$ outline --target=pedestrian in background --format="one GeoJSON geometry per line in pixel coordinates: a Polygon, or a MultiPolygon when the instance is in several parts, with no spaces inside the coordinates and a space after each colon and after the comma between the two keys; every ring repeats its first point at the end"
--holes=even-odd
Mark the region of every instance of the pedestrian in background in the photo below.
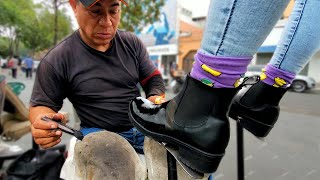
{"type": "Polygon", "coordinates": [[[31,80],[32,78],[32,74],[34,63],[33,59],[30,57],[26,57],[23,61],[23,66],[24,64],[26,74],[26,78],[29,78],[29,76],[31,80]]]}
{"type": "Polygon", "coordinates": [[[15,80],[17,76],[18,61],[17,56],[12,56],[14,57],[11,57],[8,63],[9,69],[10,67],[12,72],[12,76],[15,80]]]}

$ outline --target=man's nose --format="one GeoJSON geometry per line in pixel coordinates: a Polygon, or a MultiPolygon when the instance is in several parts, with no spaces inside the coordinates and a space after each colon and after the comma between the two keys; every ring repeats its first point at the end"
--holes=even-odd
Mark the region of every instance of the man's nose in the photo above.
{"type": "Polygon", "coordinates": [[[102,26],[111,26],[112,24],[111,20],[109,15],[105,15],[104,17],[103,15],[99,21],[99,24],[102,26]]]}

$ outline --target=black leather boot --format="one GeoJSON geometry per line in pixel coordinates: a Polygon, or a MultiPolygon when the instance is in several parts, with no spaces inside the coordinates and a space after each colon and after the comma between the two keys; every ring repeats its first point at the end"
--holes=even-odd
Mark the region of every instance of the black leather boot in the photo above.
{"type": "Polygon", "coordinates": [[[177,96],[171,100],[161,105],[154,105],[141,98],[136,98],[130,105],[129,112],[129,116],[134,126],[144,134],[160,142],[164,142],[173,145],[177,148],[179,155],[179,160],[198,172],[207,173],[215,172],[224,154],[229,141],[230,131],[229,122],[227,116],[232,99],[239,89],[227,88],[212,88],[188,76],[184,84],[183,88],[177,96]]]}
{"type": "Polygon", "coordinates": [[[266,137],[273,127],[277,120],[279,115],[280,110],[279,103],[281,99],[287,90],[283,88],[277,88],[266,84],[261,81],[257,83],[252,85],[247,85],[238,92],[234,99],[230,110],[229,115],[232,119],[239,120],[242,126],[253,134],[258,137],[266,137]]]}

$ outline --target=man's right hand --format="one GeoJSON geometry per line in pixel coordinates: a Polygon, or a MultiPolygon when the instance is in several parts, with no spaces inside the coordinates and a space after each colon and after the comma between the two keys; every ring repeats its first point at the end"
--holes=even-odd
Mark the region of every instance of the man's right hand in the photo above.
{"type": "Polygon", "coordinates": [[[46,114],[42,114],[37,116],[32,123],[31,126],[32,135],[36,144],[40,145],[40,147],[44,148],[48,148],[52,147],[61,142],[62,131],[58,129],[57,128],[57,123],[53,122],[47,122],[41,119],[42,117],[46,116],[53,119],[63,121],[61,122],[65,123],[65,118],[63,114],[55,113],[48,113],[46,114]]]}

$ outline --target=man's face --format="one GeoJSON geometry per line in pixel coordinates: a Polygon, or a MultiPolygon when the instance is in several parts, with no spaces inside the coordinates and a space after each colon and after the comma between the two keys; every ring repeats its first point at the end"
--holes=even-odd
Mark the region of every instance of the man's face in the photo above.
{"type": "Polygon", "coordinates": [[[82,39],[91,47],[100,51],[105,51],[111,46],[110,41],[114,38],[118,26],[120,21],[120,4],[119,0],[99,0],[96,4],[89,8],[85,8],[80,2],[76,3],[76,0],[70,0],[70,3],[73,9],[78,22],[82,39]]]}

